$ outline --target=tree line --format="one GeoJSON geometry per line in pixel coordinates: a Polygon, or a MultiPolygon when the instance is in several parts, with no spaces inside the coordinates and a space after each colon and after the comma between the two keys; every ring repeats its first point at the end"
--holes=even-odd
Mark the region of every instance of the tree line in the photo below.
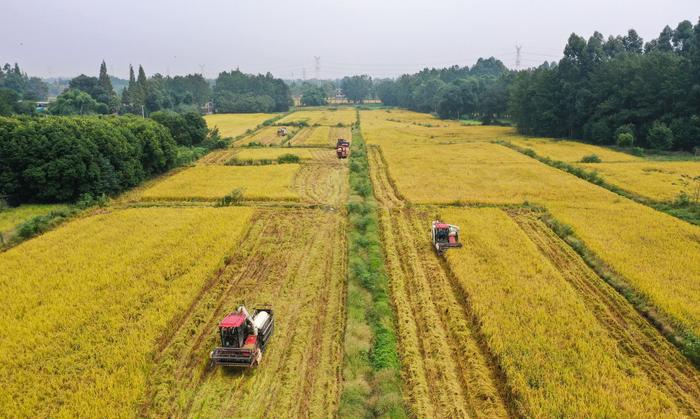
{"type": "Polygon", "coordinates": [[[139,184],[149,177],[166,171],[175,165],[177,145],[169,131],[162,125],[152,120],[135,117],[35,117],[22,116],[18,117],[0,117],[0,194],[6,197],[13,204],[24,202],[72,202],[85,195],[93,196],[112,195],[139,184]]]}
{"type": "Polygon", "coordinates": [[[436,113],[440,118],[461,119],[481,119],[488,124],[508,114],[508,91],[513,75],[502,62],[492,57],[487,59],[480,58],[472,68],[456,66],[440,69],[425,69],[415,74],[402,76],[395,80],[384,80],[377,82],[375,87],[377,96],[385,105],[402,107],[420,112],[436,113]]]}
{"type": "Polygon", "coordinates": [[[21,114],[33,113],[36,101],[42,101],[47,99],[48,91],[48,85],[37,77],[29,77],[26,73],[21,70],[20,66],[16,63],[12,66],[8,62],[0,68],[0,115],[21,114]]]}
{"type": "Polygon", "coordinates": [[[664,149],[692,150],[700,145],[700,22],[694,26],[688,21],[683,21],[674,29],[666,25],[657,38],[645,43],[635,30],[629,30],[626,35],[606,38],[596,31],[588,40],[575,34],[570,36],[564,50],[564,57],[557,63],[545,63],[537,68],[519,72],[514,78],[510,91],[510,106],[512,117],[520,132],[525,134],[582,139],[596,143],[664,149]]]}

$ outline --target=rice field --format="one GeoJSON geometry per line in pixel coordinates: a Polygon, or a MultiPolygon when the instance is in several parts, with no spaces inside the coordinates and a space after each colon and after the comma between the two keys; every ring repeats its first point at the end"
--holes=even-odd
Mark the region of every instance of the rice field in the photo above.
{"type": "Polygon", "coordinates": [[[341,107],[337,108],[331,108],[308,110],[301,110],[291,113],[277,122],[281,124],[296,122],[304,122],[311,126],[317,125],[334,126],[341,124],[345,126],[350,126],[355,122],[356,116],[356,110],[352,107],[341,107]]]}
{"type": "Polygon", "coordinates": [[[188,168],[163,179],[141,193],[140,197],[144,200],[169,201],[212,201],[220,199],[238,189],[242,190],[244,199],[265,201],[274,200],[281,200],[294,201],[299,200],[299,195],[293,187],[293,178],[301,166],[297,164],[286,164],[282,165],[244,166],[200,165],[188,168]]]}
{"type": "Polygon", "coordinates": [[[683,191],[690,196],[700,195],[700,161],[636,161],[623,163],[609,163],[577,164],[577,166],[582,167],[590,171],[596,171],[607,182],[640,196],[653,200],[670,202],[676,200],[683,191]]]}
{"type": "MultiPolygon", "coordinates": [[[[700,306],[695,303],[700,295],[700,228],[631,201],[576,177],[538,162],[508,148],[488,142],[483,127],[467,127],[458,143],[446,142],[440,135],[433,138],[417,135],[403,137],[399,134],[387,135],[393,121],[384,125],[375,118],[381,111],[363,111],[361,115],[363,133],[378,149],[378,156],[371,161],[385,166],[386,175],[374,175],[375,190],[388,191],[382,199],[391,206],[400,206],[403,199],[412,204],[513,205],[532,204],[545,208],[559,221],[570,226],[589,248],[615,272],[621,275],[634,290],[652,302],[654,309],[671,316],[684,329],[700,335],[700,306]],[[469,130],[474,130],[474,137],[469,137],[469,130]]],[[[624,165],[638,163],[618,163],[624,165]]]]}
{"type": "Polygon", "coordinates": [[[571,163],[580,162],[583,157],[590,155],[597,155],[603,163],[623,162],[630,162],[643,161],[642,158],[608,148],[574,141],[560,140],[555,140],[544,138],[532,138],[526,137],[514,136],[507,139],[510,142],[517,146],[534,150],[538,155],[552,159],[571,163]]]}
{"type": "Polygon", "coordinates": [[[222,265],[224,256],[235,247],[253,212],[250,208],[193,209],[143,208],[108,212],[76,220],[7,251],[0,258],[0,363],[0,411],[10,417],[49,417],[104,416],[106,411],[126,415],[135,411],[153,364],[149,355],[171,323],[190,305],[211,275],[222,265]]]}
{"type": "Polygon", "coordinates": [[[215,127],[219,129],[220,133],[223,137],[232,137],[234,138],[246,133],[247,130],[254,128],[265,121],[275,117],[277,114],[254,113],[249,114],[219,114],[205,115],[204,117],[209,128],[212,129],[215,127]]]}

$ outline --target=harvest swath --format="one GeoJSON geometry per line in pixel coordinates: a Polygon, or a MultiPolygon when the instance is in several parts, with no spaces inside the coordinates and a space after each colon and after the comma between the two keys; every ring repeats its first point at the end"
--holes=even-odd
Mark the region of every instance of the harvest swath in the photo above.
{"type": "Polygon", "coordinates": [[[77,220],[3,253],[0,259],[0,303],[3,307],[0,322],[3,337],[0,341],[0,380],[4,388],[0,395],[0,411],[9,416],[100,416],[106,412],[133,411],[144,390],[148,371],[152,366],[149,355],[164,329],[191,304],[210,276],[222,265],[224,257],[235,247],[252,214],[249,208],[197,209],[142,208],[111,212],[77,220]]]}
{"type": "Polygon", "coordinates": [[[222,137],[236,137],[244,134],[247,130],[252,129],[266,121],[276,116],[276,114],[256,113],[252,114],[220,114],[206,115],[205,119],[209,128],[218,128],[222,137]]]}

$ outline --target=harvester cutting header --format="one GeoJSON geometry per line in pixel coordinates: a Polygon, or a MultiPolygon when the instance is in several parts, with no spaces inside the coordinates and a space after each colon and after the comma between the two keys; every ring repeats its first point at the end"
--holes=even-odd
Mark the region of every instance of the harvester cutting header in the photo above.
{"type": "Polygon", "coordinates": [[[267,344],[274,330],[274,318],[272,308],[256,308],[252,317],[244,306],[240,306],[236,311],[229,314],[219,323],[219,332],[222,345],[210,353],[213,365],[240,367],[251,367],[260,363],[267,344]]]}

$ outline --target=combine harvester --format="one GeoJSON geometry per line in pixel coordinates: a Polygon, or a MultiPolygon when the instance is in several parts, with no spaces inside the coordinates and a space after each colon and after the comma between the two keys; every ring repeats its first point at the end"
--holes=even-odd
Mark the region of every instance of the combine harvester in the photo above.
{"type": "Polygon", "coordinates": [[[444,223],[438,220],[432,222],[431,236],[432,238],[432,243],[436,250],[438,255],[442,255],[448,248],[461,248],[462,245],[459,241],[459,233],[460,229],[458,226],[444,223]]]}
{"type": "Polygon", "coordinates": [[[340,138],[342,139],[337,139],[336,148],[336,152],[338,159],[343,159],[348,157],[350,144],[347,140],[340,138]]]}
{"type": "Polygon", "coordinates": [[[219,324],[219,332],[221,340],[221,346],[213,350],[210,355],[213,365],[218,365],[230,367],[252,367],[259,364],[268,342],[274,330],[274,318],[272,308],[261,308],[255,309],[252,318],[244,306],[240,306],[236,311],[226,316],[219,324]]]}

